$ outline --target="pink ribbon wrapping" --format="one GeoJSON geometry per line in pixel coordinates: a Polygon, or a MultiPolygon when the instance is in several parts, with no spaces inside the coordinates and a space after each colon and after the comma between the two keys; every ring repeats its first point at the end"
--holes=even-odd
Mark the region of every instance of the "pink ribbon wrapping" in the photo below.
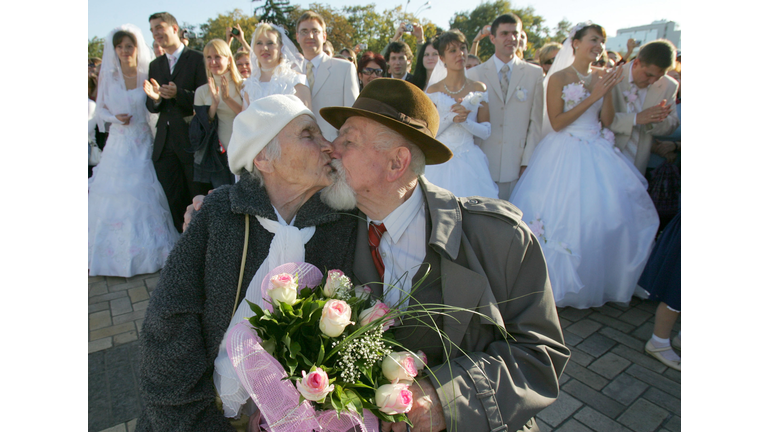
{"type": "MultiPolygon", "coordinates": [[[[363,410],[363,418],[353,412],[345,412],[337,416],[337,412],[333,410],[323,411],[315,411],[310,402],[306,400],[299,404],[300,394],[291,380],[282,380],[288,376],[281,364],[261,347],[261,340],[248,321],[244,321],[234,326],[227,339],[227,353],[243,386],[255,403],[267,425],[260,425],[270,432],[305,432],[313,430],[335,432],[346,432],[359,424],[362,432],[378,432],[378,418],[368,410],[363,410]]],[[[298,275],[298,290],[307,287],[313,288],[319,285],[322,280],[322,272],[312,264],[304,263],[287,263],[272,270],[262,281],[262,294],[265,299],[269,299],[267,291],[270,287],[270,280],[272,276],[282,273],[298,275]]],[[[272,305],[265,301],[265,308],[272,311],[272,305]]],[[[253,421],[251,427],[258,428],[253,421]]]]}

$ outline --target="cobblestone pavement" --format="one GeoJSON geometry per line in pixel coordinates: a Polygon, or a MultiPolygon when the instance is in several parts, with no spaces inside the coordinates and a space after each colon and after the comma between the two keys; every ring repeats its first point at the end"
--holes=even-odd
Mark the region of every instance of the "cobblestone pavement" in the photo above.
{"type": "MultiPolygon", "coordinates": [[[[566,308],[558,309],[566,343],[573,353],[560,382],[561,392],[557,401],[537,416],[541,431],[576,432],[586,431],[609,432],[673,432],[681,430],[681,374],[644,354],[644,344],[652,336],[653,318],[658,303],[634,298],[628,305],[611,303],[602,307],[583,310],[566,308]]],[[[138,337],[148,300],[159,279],[159,273],[127,278],[89,277],[89,432],[133,432],[143,403],[138,388],[138,337]]],[[[679,321],[674,328],[673,335],[681,329],[679,321]]]]}

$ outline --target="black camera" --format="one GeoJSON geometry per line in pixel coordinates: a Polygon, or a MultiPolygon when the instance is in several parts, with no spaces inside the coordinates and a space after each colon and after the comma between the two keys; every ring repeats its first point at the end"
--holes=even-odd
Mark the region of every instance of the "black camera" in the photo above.
{"type": "Polygon", "coordinates": [[[231,30],[231,34],[235,36],[241,35],[240,34],[240,30],[236,28],[232,28],[231,30]]]}
{"type": "Polygon", "coordinates": [[[409,23],[405,25],[405,32],[412,33],[414,29],[413,24],[409,23]]]}

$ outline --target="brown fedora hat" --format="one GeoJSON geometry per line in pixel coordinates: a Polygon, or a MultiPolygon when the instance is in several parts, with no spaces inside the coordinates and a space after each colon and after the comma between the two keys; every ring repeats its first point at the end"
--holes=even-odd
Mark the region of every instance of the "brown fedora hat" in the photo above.
{"type": "Polygon", "coordinates": [[[439,164],[450,160],[453,154],[449,148],[435,138],[439,125],[439,115],[435,106],[426,94],[416,86],[403,80],[390,78],[378,78],[366,85],[352,107],[328,107],[320,109],[320,115],[334,127],[340,129],[347,119],[354,116],[362,116],[376,121],[401,134],[420,148],[423,152],[428,165],[439,164]]]}

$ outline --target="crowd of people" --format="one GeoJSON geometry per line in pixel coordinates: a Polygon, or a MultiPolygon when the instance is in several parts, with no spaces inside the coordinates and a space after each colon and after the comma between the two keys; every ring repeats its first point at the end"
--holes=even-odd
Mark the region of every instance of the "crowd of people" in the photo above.
{"type": "MultiPolygon", "coordinates": [[[[109,34],[102,59],[89,58],[89,146],[104,150],[97,165],[89,168],[89,274],[128,277],[165,268],[149,305],[142,333],[142,387],[147,404],[136,430],[232,430],[255,412],[240,395],[231,394],[221,362],[226,360],[226,331],[248,312],[232,313],[260,291],[261,277],[278,264],[298,260],[345,271],[393,306],[425,273],[423,262],[433,269],[413,299],[486,310],[515,337],[510,341],[468,315],[455,326],[438,318],[446,333],[400,333],[404,346],[425,351],[431,365],[453,364],[424,380],[412,430],[440,430],[460,418],[459,430],[535,427],[534,415],[557,398],[557,381],[568,358],[555,307],[591,308],[610,302],[628,302],[634,293],[660,301],[653,335],[645,350],[667,366],[680,370],[680,334],[670,343],[670,332],[680,312],[680,54],[670,42],[660,39],[637,47],[631,39],[625,55],[605,50],[606,30],[590,22],[575,25],[565,41],[544,44],[532,59],[523,58],[528,39],[518,16],[504,13],[479,31],[471,43],[456,29],[426,39],[419,23],[402,23],[381,54],[361,46],[333,51],[321,15],[307,10],[296,22],[295,44],[281,26],[260,22],[248,41],[241,27],[228,28],[225,39],[212,39],[200,53],[187,47],[175,16],[162,11],[148,17],[154,44],[148,46],[139,27],[126,23],[109,34]],[[495,388],[494,405],[469,397],[443,412],[450,388],[482,395],[495,388]],[[479,42],[487,36],[496,52],[484,62],[477,56],[479,42]],[[416,61],[409,45],[400,40],[407,31],[417,38],[416,61]],[[445,336],[464,351],[450,355],[442,350],[445,336]],[[232,53],[233,38],[243,47],[232,53]]],[[[405,424],[384,424],[383,430],[404,430],[405,424]]]]}

